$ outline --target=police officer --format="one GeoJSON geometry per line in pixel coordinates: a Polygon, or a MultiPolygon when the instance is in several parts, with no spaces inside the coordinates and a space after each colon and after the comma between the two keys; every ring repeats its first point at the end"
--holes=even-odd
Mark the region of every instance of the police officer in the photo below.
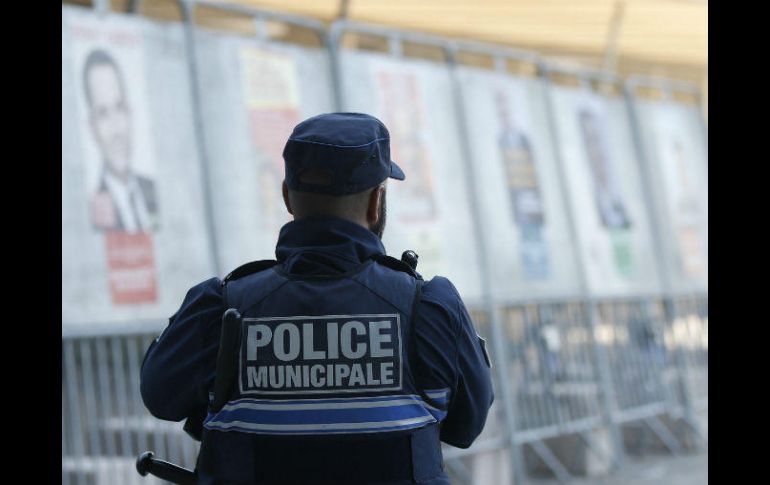
{"type": "Polygon", "coordinates": [[[162,334],[148,349],[141,370],[141,392],[145,405],[156,418],[174,421],[187,420],[185,430],[202,441],[197,466],[199,484],[328,483],[449,484],[442,463],[440,441],[462,448],[469,447],[482,430],[493,399],[488,356],[457,290],[448,279],[438,276],[425,282],[410,264],[386,255],[381,239],[385,224],[386,179],[405,180],[404,172],[390,159],[389,132],[379,120],[366,114],[334,113],[316,116],[297,125],[284,147],[285,177],[282,188],[285,206],[294,219],[281,228],[276,247],[277,261],[258,261],[239,267],[222,280],[214,277],[192,288],[162,334]]]}

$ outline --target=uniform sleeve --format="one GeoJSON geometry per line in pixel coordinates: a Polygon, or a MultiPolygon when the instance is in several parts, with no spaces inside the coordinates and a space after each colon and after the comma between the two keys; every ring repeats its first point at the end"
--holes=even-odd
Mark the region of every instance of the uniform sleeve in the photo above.
{"type": "Polygon", "coordinates": [[[442,424],[441,433],[441,440],[450,445],[461,448],[468,448],[483,430],[490,407],[494,399],[491,377],[490,363],[482,342],[460,297],[454,287],[449,282],[453,295],[450,314],[455,321],[456,353],[456,383],[451,396],[448,414],[442,424]]]}
{"type": "Polygon", "coordinates": [[[143,402],[152,415],[160,419],[177,421],[204,413],[208,402],[208,390],[213,384],[221,323],[224,306],[221,289],[221,281],[217,278],[212,278],[190,289],[177,313],[170,318],[168,326],[149,348],[142,363],[140,389],[143,402]]]}

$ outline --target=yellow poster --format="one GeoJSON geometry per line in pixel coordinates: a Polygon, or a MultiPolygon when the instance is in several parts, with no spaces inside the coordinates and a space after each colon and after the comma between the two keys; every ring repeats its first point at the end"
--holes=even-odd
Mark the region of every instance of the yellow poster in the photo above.
{"type": "Polygon", "coordinates": [[[300,121],[300,99],[296,64],[290,56],[250,46],[240,49],[240,59],[243,100],[248,113],[252,143],[257,155],[255,162],[258,174],[262,219],[265,230],[277,232],[280,227],[289,220],[289,216],[282,204],[281,183],[284,177],[284,167],[282,153],[286,141],[294,128],[300,121]]]}

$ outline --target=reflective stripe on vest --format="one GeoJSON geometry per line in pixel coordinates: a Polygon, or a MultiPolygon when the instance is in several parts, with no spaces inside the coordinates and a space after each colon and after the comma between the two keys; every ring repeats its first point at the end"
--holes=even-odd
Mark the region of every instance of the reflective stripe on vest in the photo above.
{"type": "MultiPolygon", "coordinates": [[[[216,414],[210,413],[204,425],[207,429],[223,431],[231,430],[264,434],[304,434],[369,433],[413,429],[443,420],[446,412],[428,405],[417,395],[393,395],[359,398],[308,399],[294,400],[271,400],[241,399],[229,402],[216,414]]],[[[429,397],[442,404],[448,401],[448,389],[426,391],[429,397]]]]}

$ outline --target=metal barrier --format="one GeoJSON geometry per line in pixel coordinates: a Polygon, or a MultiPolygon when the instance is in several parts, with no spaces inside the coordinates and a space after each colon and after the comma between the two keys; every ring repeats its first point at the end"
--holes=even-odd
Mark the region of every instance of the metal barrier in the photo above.
{"type": "Polygon", "coordinates": [[[708,443],[708,295],[696,295],[675,298],[671,301],[672,315],[666,338],[677,349],[679,358],[677,373],[680,380],[679,403],[681,407],[677,416],[685,420],[701,442],[708,443]]]}
{"type": "Polygon", "coordinates": [[[515,386],[514,394],[516,399],[516,433],[514,440],[518,443],[526,443],[568,433],[578,432],[595,427],[601,423],[600,388],[594,365],[585,305],[578,301],[527,305],[508,308],[506,321],[508,358],[509,358],[508,377],[515,386]]]}
{"type": "Polygon", "coordinates": [[[676,372],[675,364],[661,338],[665,327],[665,317],[662,302],[653,300],[603,301],[599,306],[600,321],[603,344],[607,346],[611,373],[617,397],[615,412],[612,417],[615,425],[638,422],[648,427],[671,453],[680,453],[681,447],[678,440],[659,418],[669,412],[676,406],[670,391],[672,371],[676,372]]]}
{"type": "Polygon", "coordinates": [[[149,414],[142,402],[139,389],[139,372],[144,353],[156,335],[141,334],[105,337],[88,337],[66,338],[62,340],[63,371],[62,404],[62,483],[82,484],[89,483],[148,483],[135,472],[136,455],[148,449],[154,449],[159,455],[189,467],[195,467],[198,446],[182,429],[182,424],[158,420],[149,414]]]}
{"type": "Polygon", "coordinates": [[[533,458],[537,457],[561,482],[569,481],[574,472],[559,451],[547,443],[556,437],[570,435],[577,437],[581,446],[603,462],[607,460],[606,452],[591,436],[591,432],[603,426],[600,377],[597,371],[587,305],[579,301],[568,301],[518,305],[507,308],[506,330],[507,338],[508,378],[514,387],[513,392],[515,403],[515,432],[513,436],[513,446],[526,447],[532,452],[523,465],[534,472],[533,458]]]}
{"type": "MultiPolygon", "coordinates": [[[[626,450],[621,427],[640,422],[672,452],[679,452],[683,445],[662,418],[681,419],[705,442],[707,434],[699,416],[708,413],[708,295],[672,295],[668,286],[662,296],[599,300],[590,295],[582,268],[582,291],[572,299],[502,302],[492,299],[489,258],[484,251],[477,251],[482,274],[483,302],[471,311],[479,333],[491,342],[494,361],[495,402],[488,422],[494,423],[467,451],[444,446],[445,463],[454,483],[473,483],[480,465],[475,461],[486,454],[505,457],[516,483],[524,481],[533,455],[563,483],[573,478],[569,464],[547,443],[557,437],[573,436],[599,460],[619,467],[626,450]],[[598,443],[593,431],[608,432],[610,445],[598,443]]],[[[62,483],[149,483],[136,475],[133,466],[137,453],[151,448],[160,456],[193,469],[199,446],[182,431],[182,424],[155,420],[142,405],[139,390],[139,372],[144,352],[155,334],[65,337],[62,341],[62,483]]],[[[548,106],[549,75],[566,69],[545,63],[534,53],[344,21],[336,22],[329,28],[311,19],[208,1],[180,0],[187,36],[192,103],[204,176],[208,169],[195,48],[194,6],[199,5],[252,16],[264,41],[266,20],[279,20],[314,30],[328,49],[338,110],[344,106],[339,65],[339,44],[342,33],[355,31],[387,37],[392,52],[401,52],[404,41],[436,46],[444,52],[453,85],[453,105],[457,115],[472,209],[476,247],[486,247],[471,164],[461,87],[456,74],[458,52],[491,55],[498,70],[510,60],[537,63],[548,106]]],[[[219,262],[210,189],[206,186],[207,224],[214,260],[219,262]]],[[[580,79],[617,83],[617,77],[601,71],[573,70],[580,79]]],[[[552,141],[559,142],[553,126],[553,109],[549,109],[552,141]]],[[[96,10],[107,11],[106,2],[96,2],[96,10]]],[[[637,143],[639,127],[630,114],[637,143]]],[[[575,223],[569,218],[573,237],[575,223]]],[[[565,190],[563,172],[559,178],[565,190]]],[[[138,2],[130,3],[135,12],[138,2]]]]}
{"type": "MultiPolygon", "coordinates": [[[[137,453],[149,448],[175,462],[194,468],[198,445],[183,432],[181,424],[157,420],[147,412],[140,400],[138,372],[145,351],[155,335],[134,335],[67,338],[63,340],[62,437],[62,483],[101,483],[108,477],[121,476],[121,483],[139,483],[132,466],[137,453]]],[[[507,361],[506,370],[514,399],[516,433],[513,440],[517,445],[534,444],[535,453],[553,468],[563,467],[548,449],[537,443],[549,438],[576,433],[588,444],[592,441],[588,431],[602,426],[601,387],[596,371],[585,303],[576,301],[526,304],[509,307],[502,311],[507,361]]],[[[659,416],[684,417],[685,400],[689,397],[696,412],[708,413],[708,301],[702,296],[675,299],[674,320],[666,323],[662,301],[617,300],[599,303],[599,322],[596,332],[602,345],[606,344],[615,387],[618,391],[616,422],[620,424],[646,417],[657,420],[659,416]],[[677,351],[683,355],[684,374],[680,375],[677,368],[677,351]]],[[[470,451],[444,447],[449,472],[460,482],[471,482],[473,462],[466,457],[505,448],[505,436],[498,435],[478,441],[470,451]]],[[[480,335],[490,337],[489,318],[478,309],[471,313],[480,335]]],[[[678,451],[676,440],[659,424],[652,429],[665,444],[678,451]]],[[[607,458],[600,446],[588,445],[602,460],[607,458]]]]}

